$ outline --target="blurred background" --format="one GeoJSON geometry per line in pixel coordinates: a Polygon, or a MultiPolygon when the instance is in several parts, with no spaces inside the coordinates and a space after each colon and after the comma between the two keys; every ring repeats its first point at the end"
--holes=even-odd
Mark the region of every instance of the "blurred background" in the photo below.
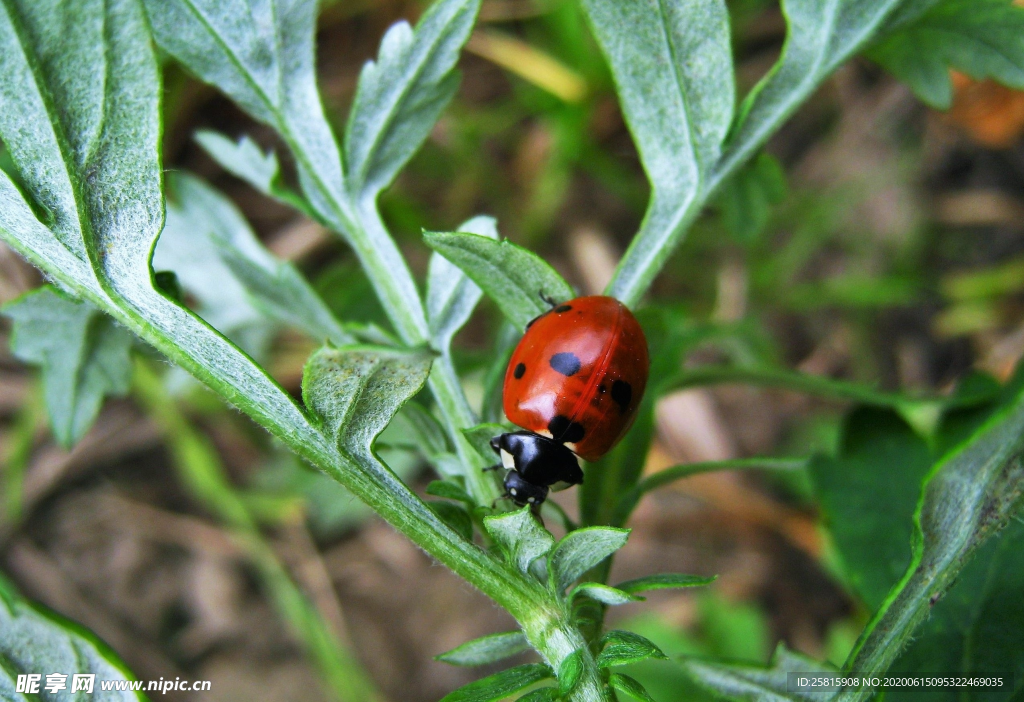
{"type": "MultiPolygon", "coordinates": [[[[333,700],[343,693],[339,678],[364,679],[363,699],[430,702],[482,673],[434,662],[431,657],[476,636],[512,628],[513,620],[372,516],[332,481],[298,463],[244,418],[180,375],[154,376],[126,398],[109,402],[91,432],[70,452],[59,449],[48,433],[38,378],[9,355],[7,320],[0,329],[0,450],[3,462],[0,567],[27,596],[92,629],[116,650],[139,678],[210,679],[211,693],[167,693],[168,700],[333,700]],[[321,621],[341,645],[317,644],[303,618],[321,621]]],[[[730,325],[740,340],[728,353],[760,358],[804,371],[917,393],[943,393],[972,367],[1005,379],[1024,350],[1024,94],[955,75],[956,100],[950,113],[931,112],[874,64],[859,58],[842,67],[772,140],[757,168],[759,188],[731,188],[697,223],[652,289],[651,301],[681,318],[730,325]]],[[[539,252],[582,292],[600,291],[642,217],[648,191],[605,65],[573,0],[484,0],[480,21],[462,58],[463,86],[422,150],[383,198],[383,212],[419,280],[424,276],[429,251],[418,240],[422,228],[446,230],[479,213],[497,217],[501,235],[539,252]]],[[[615,608],[611,624],[644,633],[671,654],[696,653],[765,662],[776,643],[841,664],[869,613],[842,583],[804,475],[743,472],[697,475],[651,495],[636,512],[629,546],[617,557],[614,580],[668,570],[721,576],[702,591],[654,593],[646,604],[615,608]]],[[[276,149],[270,131],[248,120],[227,99],[166,64],[164,161],[172,184],[181,172],[196,174],[230,197],[271,252],[296,263],[341,319],[388,325],[352,255],[335,236],[223,172],[192,139],[197,129],[213,129],[276,149]]],[[[834,451],[845,407],[787,392],[722,386],[673,394],[661,401],[649,472],[680,462],[762,455],[808,455],[834,451]]],[[[391,22],[418,17],[426,4],[414,0],[340,0],[323,4],[318,42],[320,85],[335,126],[342,125],[359,73],[391,22]]],[[[775,1],[733,0],[730,4],[741,94],[762,76],[779,54],[786,27],[775,1]]],[[[501,316],[486,300],[457,340],[457,362],[474,402],[480,402],[501,316]]],[[[274,376],[295,393],[314,342],[281,325],[253,322],[250,327],[274,376]]],[[[634,670],[659,702],[696,698],[671,663],[634,670]]],[[[0,248],[0,303],[40,284],[39,276],[6,248],[0,248]]],[[[432,476],[397,438],[384,453],[390,465],[421,491],[432,476]]],[[[722,349],[701,347],[689,355],[690,365],[716,360],[722,349]]],[[[575,491],[558,496],[568,511],[575,510],[575,491]]]]}

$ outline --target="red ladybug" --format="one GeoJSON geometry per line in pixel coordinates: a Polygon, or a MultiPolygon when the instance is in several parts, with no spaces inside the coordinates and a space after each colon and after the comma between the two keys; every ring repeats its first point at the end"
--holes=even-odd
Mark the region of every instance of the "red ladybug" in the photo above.
{"type": "Polygon", "coordinates": [[[527,329],[511,357],[504,380],[503,407],[509,420],[525,430],[500,435],[490,442],[508,470],[504,483],[507,496],[520,505],[538,505],[545,500],[550,489],[559,490],[584,481],[577,456],[592,462],[607,453],[629,429],[644,393],[649,371],[648,347],[643,331],[633,314],[620,301],[608,296],[586,296],[561,303],[528,324],[527,329]]]}

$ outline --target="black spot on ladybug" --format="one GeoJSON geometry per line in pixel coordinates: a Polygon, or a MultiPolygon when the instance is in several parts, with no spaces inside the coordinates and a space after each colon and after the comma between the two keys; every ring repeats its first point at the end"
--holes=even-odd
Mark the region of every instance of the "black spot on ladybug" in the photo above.
{"type": "Polygon", "coordinates": [[[629,383],[621,380],[615,380],[612,385],[611,394],[612,398],[619,406],[622,412],[626,412],[629,406],[632,396],[632,388],[629,383]]]}
{"type": "Polygon", "coordinates": [[[561,352],[552,356],[549,362],[551,367],[556,371],[568,377],[577,373],[581,367],[581,363],[578,357],[572,352],[561,352]]]}
{"type": "Polygon", "coordinates": [[[513,375],[515,379],[521,379],[526,371],[526,367],[524,363],[519,363],[514,367],[513,375]]]}
{"type": "Polygon", "coordinates": [[[603,383],[598,386],[598,392],[602,394],[606,393],[607,392],[607,388],[603,383]]]}
{"type": "Polygon", "coordinates": [[[570,311],[573,308],[569,305],[565,304],[555,308],[554,311],[557,313],[562,313],[570,311]]]}
{"type": "Polygon", "coordinates": [[[565,443],[577,443],[585,436],[585,428],[577,422],[572,422],[566,417],[562,415],[556,415],[549,423],[548,428],[555,440],[565,443]]]}

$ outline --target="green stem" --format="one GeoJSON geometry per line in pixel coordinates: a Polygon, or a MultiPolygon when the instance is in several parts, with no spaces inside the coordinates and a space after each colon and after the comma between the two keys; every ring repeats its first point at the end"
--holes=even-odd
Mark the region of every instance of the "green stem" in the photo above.
{"type": "Polygon", "coordinates": [[[178,407],[176,401],[165,389],[161,380],[145,361],[137,360],[133,380],[135,396],[162,431],[172,455],[174,465],[183,483],[197,499],[227,525],[236,541],[241,544],[255,565],[276,607],[314,659],[337,699],[346,702],[383,699],[357,659],[348,651],[294,582],[272,549],[265,540],[243,501],[229,481],[216,450],[205,437],[196,431],[178,407]]]}
{"type": "Polygon", "coordinates": [[[23,483],[37,433],[46,416],[43,406],[41,388],[34,381],[30,386],[26,397],[20,407],[8,436],[7,449],[3,464],[4,480],[4,532],[8,531],[22,518],[24,506],[23,483]]]}

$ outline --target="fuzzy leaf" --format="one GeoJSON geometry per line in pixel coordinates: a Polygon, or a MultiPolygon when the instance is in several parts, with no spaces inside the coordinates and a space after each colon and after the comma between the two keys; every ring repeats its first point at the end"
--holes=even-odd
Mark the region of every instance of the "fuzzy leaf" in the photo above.
{"type": "Polygon", "coordinates": [[[529,644],[524,634],[520,631],[513,631],[493,634],[478,638],[463,644],[445,653],[435,656],[435,660],[458,666],[475,666],[486,665],[503,660],[523,652],[529,649],[529,644]]]}
{"type": "Polygon", "coordinates": [[[793,672],[834,672],[816,661],[788,650],[780,643],[769,666],[748,665],[689,659],[682,662],[683,669],[698,685],[719,697],[740,702],[807,702],[820,697],[788,692],[788,673],[793,672]]]}
{"type": "Polygon", "coordinates": [[[378,58],[364,65],[345,133],[345,155],[352,192],[370,198],[388,186],[408,160],[420,146],[457,90],[459,79],[455,66],[462,46],[468,38],[480,6],[480,0],[440,0],[429,7],[413,31],[406,22],[398,22],[388,30],[381,42],[378,58]]]}
{"type": "Polygon", "coordinates": [[[63,447],[70,448],[84,436],[98,415],[105,397],[124,395],[129,389],[131,377],[130,355],[132,336],[89,303],[74,301],[47,286],[22,296],[4,306],[2,312],[13,321],[11,344],[13,354],[23,361],[40,367],[45,402],[52,432],[63,447]]]}
{"type": "MultiPolygon", "coordinates": [[[[343,178],[340,155],[323,111],[317,90],[314,66],[314,34],[317,4],[314,0],[302,0],[258,2],[254,0],[144,0],[156,41],[190,71],[206,82],[216,86],[256,119],[278,130],[299,155],[296,163],[301,180],[316,179],[329,192],[339,195],[343,192],[343,178]]],[[[261,172],[266,176],[269,165],[265,161],[261,172]]]]}
{"type": "Polygon", "coordinates": [[[979,80],[989,78],[1012,88],[1024,89],[1024,8],[1017,6],[1010,0],[941,0],[913,21],[908,22],[868,51],[868,56],[910,87],[922,101],[937,109],[949,109],[954,95],[948,69],[954,68],[979,80]]]}
{"type": "Polygon", "coordinates": [[[473,537],[473,526],[471,517],[464,507],[449,502],[433,501],[428,501],[426,504],[438,517],[454,531],[459,534],[468,541],[472,541],[473,537]]]}
{"type": "MultiPolygon", "coordinates": [[[[1020,507],[1024,484],[1024,394],[1020,394],[933,468],[924,483],[923,494],[915,512],[911,562],[902,579],[893,589],[867,626],[848,662],[850,669],[871,675],[887,670],[913,636],[919,624],[926,619],[934,603],[951,585],[968,560],[985,540],[1003,526],[1020,507]]],[[[845,701],[866,699],[873,694],[871,689],[843,690],[837,699],[845,701]]]]}
{"type": "Polygon", "coordinates": [[[561,592],[591,568],[599,564],[625,544],[630,530],[610,527],[586,527],[567,534],[555,547],[548,556],[550,574],[552,585],[557,592],[561,592]]]}
{"type": "Polygon", "coordinates": [[[629,593],[613,587],[599,583],[590,583],[586,582],[578,585],[571,591],[568,598],[570,602],[573,602],[577,596],[585,596],[607,605],[619,605],[631,602],[642,601],[643,597],[634,596],[629,593]]]}
{"type": "MultiPolygon", "coordinates": [[[[435,251],[430,258],[427,280],[426,309],[431,338],[436,349],[448,354],[452,338],[468,320],[482,295],[480,288],[452,263],[435,251]]],[[[496,220],[490,217],[478,216],[460,225],[458,230],[498,240],[496,220]]]]}
{"type": "Polygon", "coordinates": [[[319,419],[325,432],[334,437],[340,448],[358,455],[367,455],[375,438],[385,428],[399,408],[422,387],[429,372],[432,356],[424,351],[405,351],[382,347],[358,346],[335,348],[327,346],[320,349],[308,360],[303,375],[302,388],[304,403],[319,419]]]}
{"type": "Polygon", "coordinates": [[[444,429],[431,412],[417,402],[411,402],[403,407],[402,413],[408,422],[411,433],[411,438],[417,447],[421,449],[428,458],[448,451],[448,440],[444,429]]]}
{"type": "Polygon", "coordinates": [[[602,638],[603,648],[597,659],[597,663],[600,668],[628,665],[652,658],[657,659],[666,659],[665,655],[658,646],[644,637],[634,633],[626,631],[613,630],[609,632],[602,638]]]}
{"type": "Polygon", "coordinates": [[[617,589],[630,594],[654,590],[703,586],[710,584],[716,580],[718,576],[705,577],[685,574],[665,573],[645,577],[623,582],[614,586],[617,589]]]}
{"type": "MultiPolygon", "coordinates": [[[[112,681],[132,679],[124,665],[109,648],[80,626],[35,607],[21,599],[10,585],[0,577],[0,662],[0,699],[16,702],[29,702],[37,699],[37,695],[16,692],[18,675],[43,674],[40,684],[40,691],[46,684],[45,674],[58,673],[66,675],[67,690],[72,690],[73,675],[95,675],[97,680],[112,681]]],[[[116,702],[143,701],[147,698],[140,693],[127,691],[103,691],[96,682],[93,693],[87,697],[98,702],[116,702]]],[[[42,699],[51,699],[44,691],[42,699]]]]}
{"type": "Polygon", "coordinates": [[[642,702],[655,702],[640,682],[628,675],[612,673],[609,677],[609,685],[616,690],[642,702]]]}
{"type": "Polygon", "coordinates": [[[426,244],[464,271],[498,306],[507,319],[520,329],[525,329],[529,321],[551,309],[544,297],[560,302],[575,297],[573,290],[552,267],[537,255],[506,240],[499,242],[489,238],[472,234],[458,233],[426,232],[423,237],[426,244]]]}
{"type": "Polygon", "coordinates": [[[557,677],[558,681],[558,691],[560,696],[565,697],[571,694],[579,682],[584,672],[583,650],[576,650],[562,660],[560,664],[557,677]]]}
{"type": "Polygon", "coordinates": [[[554,538],[547,530],[543,528],[531,513],[528,506],[519,510],[485,518],[484,525],[489,535],[503,550],[508,561],[523,573],[528,573],[532,562],[547,554],[554,544],[554,538]]]}
{"type": "Polygon", "coordinates": [[[547,666],[542,664],[529,664],[509,669],[469,684],[445,696],[439,702],[491,702],[502,700],[508,696],[542,680],[552,677],[551,669],[547,666]]]}
{"type": "Polygon", "coordinates": [[[210,130],[201,130],[196,133],[194,138],[207,153],[212,158],[228,172],[248,183],[259,191],[279,201],[292,206],[312,217],[316,217],[307,202],[284,184],[276,154],[272,151],[264,152],[252,139],[244,135],[236,142],[217,132],[210,130]]]}
{"type": "Polygon", "coordinates": [[[611,66],[622,108],[653,190],[643,224],[607,292],[633,305],[640,297],[633,287],[640,269],[652,265],[648,259],[665,259],[671,253],[667,242],[681,234],[681,229],[698,214],[706,176],[716,163],[733,115],[735,92],[728,12],[724,0],[692,0],[683,4],[659,0],[584,0],[583,4],[602,49],[611,66]]]}

